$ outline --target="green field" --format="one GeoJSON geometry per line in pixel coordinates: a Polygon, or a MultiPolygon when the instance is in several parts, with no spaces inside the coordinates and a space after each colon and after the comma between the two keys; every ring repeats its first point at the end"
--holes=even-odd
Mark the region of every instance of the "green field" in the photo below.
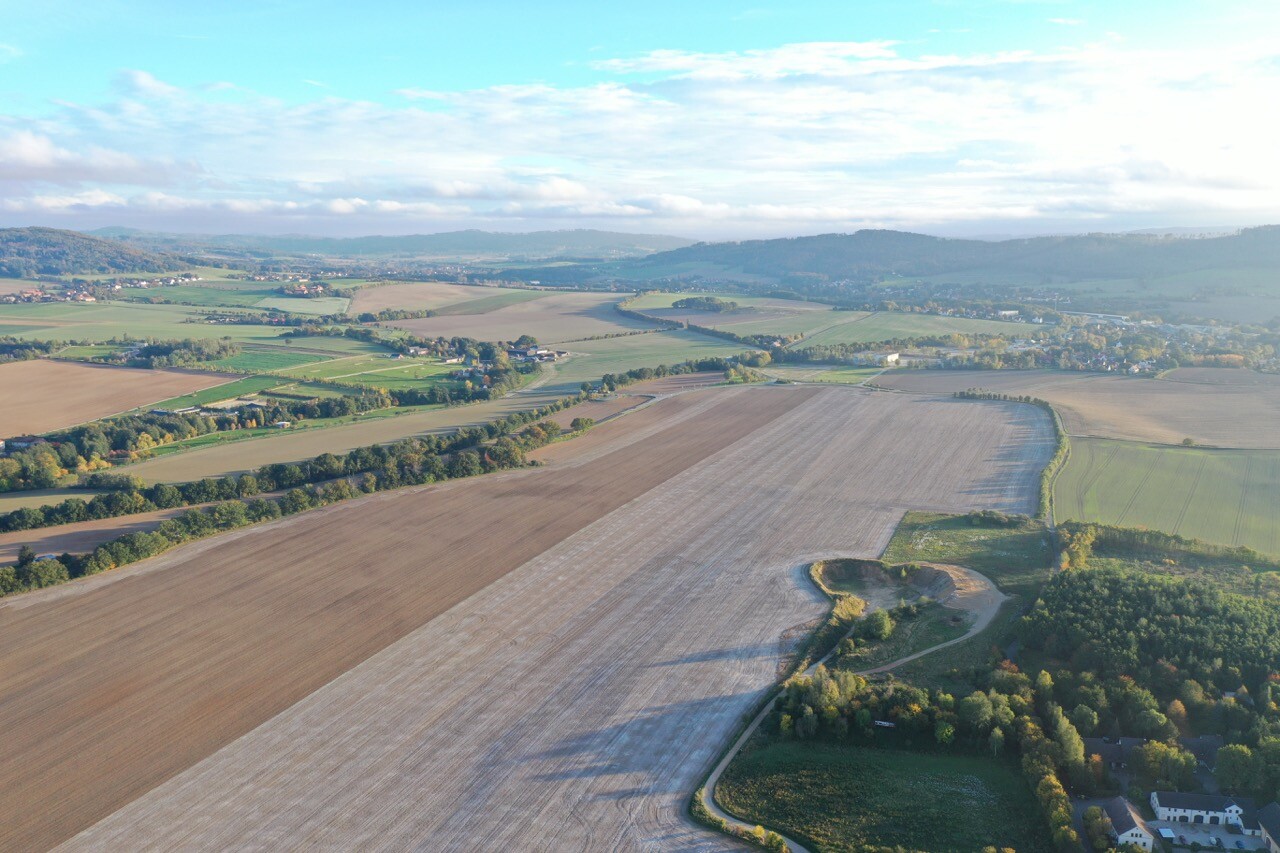
{"type": "Polygon", "coordinates": [[[302,352],[281,347],[272,346],[248,348],[233,356],[208,363],[209,369],[257,372],[272,372],[314,363],[325,360],[327,356],[316,353],[302,352]]]}
{"type": "Polygon", "coordinates": [[[757,334],[786,336],[801,335],[804,339],[791,347],[885,341],[895,339],[952,334],[1000,334],[1012,337],[1027,335],[1036,327],[1027,324],[910,313],[888,312],[835,311],[823,303],[744,296],[728,293],[653,293],[638,297],[631,305],[632,310],[657,312],[656,316],[666,316],[674,300],[690,296],[713,296],[738,303],[750,311],[695,313],[689,316],[694,324],[731,331],[741,336],[757,334]]]}
{"type": "Polygon", "coordinates": [[[317,364],[305,365],[279,371],[280,375],[304,379],[323,380],[357,384],[394,390],[425,387],[460,369],[460,365],[447,365],[433,359],[417,358],[392,359],[384,355],[367,354],[331,360],[317,364]]]}
{"type": "Polygon", "coordinates": [[[271,309],[305,315],[331,315],[342,314],[346,312],[350,303],[350,298],[329,296],[312,298],[275,295],[257,302],[252,306],[259,309],[271,309]]]}
{"type": "Polygon", "coordinates": [[[1071,438],[1071,456],[1055,484],[1055,513],[1059,519],[1103,522],[1120,526],[1149,528],[1226,545],[1244,545],[1267,554],[1280,555],[1280,526],[1277,522],[1276,507],[1280,505],[1280,451],[1183,448],[1090,438],[1071,438]]]}
{"type": "MultiPolygon", "coordinates": [[[[205,307],[121,301],[95,304],[67,303],[45,303],[0,305],[0,328],[22,339],[57,341],[99,342],[122,337],[172,339],[196,338],[205,339],[226,339],[253,346],[290,347],[296,350],[343,354],[385,351],[381,347],[353,339],[316,336],[290,339],[281,336],[289,330],[278,326],[207,323],[205,314],[213,309],[205,307]]],[[[324,302],[294,298],[293,302],[324,302]]]]}
{"type": "Polygon", "coordinates": [[[997,334],[1013,337],[1028,335],[1038,327],[1028,324],[939,316],[926,314],[882,312],[860,316],[855,312],[848,312],[853,316],[851,320],[818,332],[807,338],[798,346],[850,343],[864,343],[905,338],[955,334],[997,334]]]}
{"type": "Polygon", "coordinates": [[[251,308],[262,300],[278,294],[271,286],[261,283],[253,283],[253,287],[236,287],[234,282],[223,286],[211,286],[207,284],[168,286],[160,288],[122,290],[124,301],[145,303],[151,300],[161,300],[166,303],[185,304],[212,307],[228,307],[251,308]]]}
{"type": "Polygon", "coordinates": [[[989,845],[1014,848],[1020,853],[1052,850],[1030,789],[1013,763],[963,753],[945,754],[900,749],[859,747],[835,742],[773,742],[740,754],[725,771],[716,789],[720,805],[743,819],[782,831],[817,851],[852,850],[871,845],[946,853],[971,853],[989,845]]]}
{"type": "Polygon", "coordinates": [[[535,300],[549,296],[547,292],[530,290],[503,290],[497,294],[441,306],[434,311],[438,315],[455,315],[487,313],[511,305],[535,300]]]}
{"type": "Polygon", "coordinates": [[[190,394],[174,398],[151,405],[147,409],[167,409],[172,410],[203,405],[255,393],[281,384],[279,378],[268,376],[255,376],[237,380],[190,394]]]}
{"type": "Polygon", "coordinates": [[[564,346],[575,355],[548,368],[554,372],[546,388],[574,392],[583,381],[596,382],[604,373],[619,373],[634,368],[676,364],[694,358],[735,356],[747,349],[744,345],[687,331],[666,331],[571,343],[564,346]]]}

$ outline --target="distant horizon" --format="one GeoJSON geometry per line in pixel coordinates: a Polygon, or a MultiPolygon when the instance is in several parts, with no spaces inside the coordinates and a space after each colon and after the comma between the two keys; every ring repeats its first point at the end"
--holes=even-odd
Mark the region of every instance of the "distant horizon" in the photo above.
{"type": "Polygon", "coordinates": [[[522,235],[576,232],[595,232],[637,237],[657,237],[687,240],[693,243],[712,243],[791,239],[835,235],[851,235],[861,231],[892,231],[946,239],[963,239],[991,242],[1048,237],[1086,236],[1090,234],[1172,236],[1226,236],[1250,229],[1278,226],[1280,222],[1259,222],[1255,224],[1227,226],[1177,226],[1111,230],[1056,231],[1020,234],[948,234],[905,228],[862,228],[764,236],[725,237],[717,239],[702,239],[682,234],[592,227],[533,228],[521,230],[476,227],[398,232],[375,232],[352,234],[328,234],[299,231],[195,231],[140,228],[116,225],[107,225],[90,228],[64,228],[58,225],[40,223],[6,226],[11,228],[32,227],[60,228],[92,236],[100,236],[96,232],[118,229],[144,234],[183,237],[227,237],[292,238],[326,240],[353,240],[375,238],[427,237],[471,232],[495,235],[522,235]]]}

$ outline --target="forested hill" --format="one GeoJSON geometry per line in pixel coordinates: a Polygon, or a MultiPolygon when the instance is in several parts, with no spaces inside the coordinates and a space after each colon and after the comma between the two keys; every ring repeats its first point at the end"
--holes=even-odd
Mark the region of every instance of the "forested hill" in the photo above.
{"type": "Polygon", "coordinates": [[[666,275],[686,264],[692,269],[714,265],[726,270],[778,278],[807,273],[834,279],[862,279],[889,275],[920,276],[967,271],[1062,277],[1077,279],[1133,278],[1208,269],[1277,267],[1280,263],[1280,226],[1264,226],[1225,236],[1204,238],[1170,237],[1140,234],[1099,234],[1017,239],[996,242],[941,238],[899,231],[873,230],[795,238],[724,243],[701,243],[627,263],[627,272],[641,277],[647,269],[666,275]]]}
{"type": "Polygon", "coordinates": [[[178,259],[138,249],[113,241],[98,238],[71,231],[40,227],[0,229],[0,278],[26,278],[38,275],[80,275],[110,273],[150,273],[183,268],[183,264],[178,259]]]}
{"type": "Polygon", "coordinates": [[[603,259],[631,258],[691,245],[692,241],[674,236],[621,233],[586,229],[507,233],[472,230],[418,235],[329,238],[300,235],[172,235],[108,228],[93,233],[143,247],[174,251],[188,251],[206,248],[293,255],[317,255],[331,257],[406,257],[468,259],[559,259],[580,258],[603,259]]]}

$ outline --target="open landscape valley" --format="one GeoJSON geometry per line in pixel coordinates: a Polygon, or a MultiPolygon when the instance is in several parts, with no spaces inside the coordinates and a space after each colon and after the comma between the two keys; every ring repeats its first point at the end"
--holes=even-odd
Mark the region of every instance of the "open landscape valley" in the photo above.
{"type": "Polygon", "coordinates": [[[1255,0],[979,0],[456,3],[65,3],[6,5],[0,21],[0,417],[0,853],[226,851],[945,853],[1280,853],[1280,184],[1273,108],[1280,81],[1280,6],[1255,0]]]}

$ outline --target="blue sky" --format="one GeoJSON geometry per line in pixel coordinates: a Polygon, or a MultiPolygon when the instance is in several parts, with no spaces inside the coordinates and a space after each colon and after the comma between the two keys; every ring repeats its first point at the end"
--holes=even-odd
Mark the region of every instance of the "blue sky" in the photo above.
{"type": "Polygon", "coordinates": [[[1236,225],[1280,220],[1275,92],[1280,90],[1280,12],[1272,2],[932,0],[897,2],[688,3],[244,3],[0,2],[0,223],[90,227],[112,224],[194,231],[405,233],[476,227],[498,230],[581,227],[670,232],[699,237],[771,236],[885,226],[954,234],[1031,233],[1193,225],[1236,225]]]}

